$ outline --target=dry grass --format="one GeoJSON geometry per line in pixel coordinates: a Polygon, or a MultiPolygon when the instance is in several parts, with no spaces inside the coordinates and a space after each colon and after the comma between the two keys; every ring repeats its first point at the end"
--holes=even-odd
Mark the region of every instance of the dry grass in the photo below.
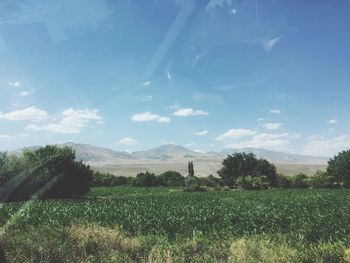
{"type": "Polygon", "coordinates": [[[93,225],[75,225],[71,227],[69,232],[70,236],[76,245],[76,247],[81,254],[82,259],[91,255],[95,255],[101,253],[101,252],[106,254],[121,253],[128,255],[133,259],[140,257],[141,243],[139,240],[135,238],[127,237],[120,229],[116,228],[115,229],[93,225]]]}
{"type": "Polygon", "coordinates": [[[244,238],[233,241],[230,247],[230,251],[229,262],[240,263],[253,263],[257,262],[264,263],[289,263],[296,262],[297,252],[295,249],[290,248],[283,244],[278,245],[270,242],[268,240],[249,238],[251,239],[244,238]]]}

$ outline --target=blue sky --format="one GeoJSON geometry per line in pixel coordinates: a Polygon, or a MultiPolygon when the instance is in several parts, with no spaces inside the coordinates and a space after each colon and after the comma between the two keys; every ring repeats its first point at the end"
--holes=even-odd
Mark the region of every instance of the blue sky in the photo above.
{"type": "Polygon", "coordinates": [[[230,148],[254,147],[296,153],[331,156],[339,151],[350,148],[350,2],[346,0],[325,1],[249,0],[197,0],[151,0],[147,1],[77,0],[28,0],[24,1],[3,1],[0,5],[0,150],[10,150],[25,146],[72,141],[128,151],[145,149],[168,143],[178,144],[199,151],[214,151],[230,148]]]}

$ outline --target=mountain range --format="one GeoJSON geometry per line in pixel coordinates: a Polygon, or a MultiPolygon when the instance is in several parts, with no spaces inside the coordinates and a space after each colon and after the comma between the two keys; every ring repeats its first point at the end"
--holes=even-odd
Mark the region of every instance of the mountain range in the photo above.
{"type": "Polygon", "coordinates": [[[60,144],[59,147],[68,146],[73,148],[76,152],[77,159],[89,164],[96,170],[112,173],[116,175],[134,176],[139,172],[150,171],[156,173],[160,173],[169,170],[176,170],[186,175],[187,163],[190,160],[194,162],[197,174],[201,175],[216,174],[217,169],[220,169],[222,160],[229,154],[240,152],[251,153],[255,154],[259,158],[263,158],[275,164],[278,171],[287,174],[294,174],[300,172],[308,174],[312,174],[318,169],[324,170],[329,158],[325,157],[300,155],[255,148],[227,149],[216,152],[201,152],[193,151],[182,146],[171,144],[162,145],[158,147],[142,151],[138,151],[130,153],[123,151],[117,151],[101,147],[85,144],[81,144],[69,142],[69,143],[60,144]]]}

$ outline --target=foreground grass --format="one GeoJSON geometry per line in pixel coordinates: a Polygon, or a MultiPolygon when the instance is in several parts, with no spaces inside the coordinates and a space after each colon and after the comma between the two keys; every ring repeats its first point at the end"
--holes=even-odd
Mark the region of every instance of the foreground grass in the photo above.
{"type": "Polygon", "coordinates": [[[25,205],[21,203],[3,204],[0,213],[0,223],[3,233],[1,240],[10,262],[345,262],[346,258],[350,261],[350,218],[350,190],[280,190],[258,191],[237,191],[198,193],[185,193],[166,188],[153,189],[116,187],[107,189],[99,188],[92,189],[90,196],[101,196],[110,198],[82,200],[62,200],[36,201],[25,205]]]}

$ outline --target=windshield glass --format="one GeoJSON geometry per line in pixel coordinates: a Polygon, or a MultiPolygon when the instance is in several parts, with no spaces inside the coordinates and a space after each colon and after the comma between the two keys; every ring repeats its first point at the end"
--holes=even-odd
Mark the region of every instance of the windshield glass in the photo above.
{"type": "Polygon", "coordinates": [[[350,96],[348,72],[350,38],[348,32],[350,4],[346,1],[327,1],[298,3],[294,1],[240,1],[222,0],[200,1],[111,1],[107,0],[71,1],[60,0],[40,1],[19,1],[3,0],[0,9],[0,70],[1,94],[0,136],[2,150],[12,150],[27,146],[60,143],[71,141],[129,151],[142,150],[168,143],[179,144],[198,151],[217,151],[226,148],[239,148],[252,147],[313,155],[330,156],[349,143],[349,105],[347,101],[350,96]]]}
{"type": "Polygon", "coordinates": [[[350,174],[350,0],[293,1],[289,0],[0,0],[0,262],[157,262],[350,262],[350,174]]]}

